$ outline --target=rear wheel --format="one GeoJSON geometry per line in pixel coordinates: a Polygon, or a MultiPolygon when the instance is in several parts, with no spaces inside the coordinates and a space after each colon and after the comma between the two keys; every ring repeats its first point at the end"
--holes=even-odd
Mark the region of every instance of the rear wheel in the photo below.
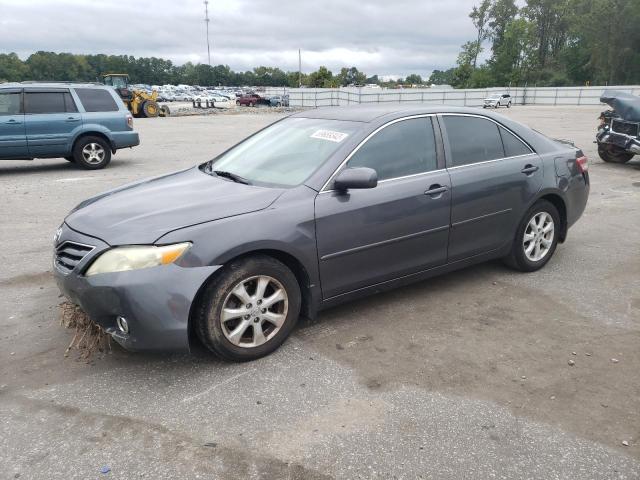
{"type": "Polygon", "coordinates": [[[531,272],[542,268],[550,259],[553,255],[557,246],[558,239],[561,223],[558,211],[553,204],[545,200],[539,200],[527,211],[518,228],[510,254],[505,258],[505,262],[511,267],[524,272],[531,272]]]}
{"type": "Polygon", "coordinates": [[[295,276],[284,264],[268,256],[260,255],[234,261],[225,267],[221,275],[215,278],[205,289],[194,320],[197,333],[203,344],[218,356],[231,361],[249,361],[268,355],[280,346],[288,336],[297,322],[300,310],[301,298],[300,289],[295,276]]]}
{"type": "Polygon", "coordinates": [[[508,102],[507,107],[508,108],[512,107],[511,106],[511,102],[508,102]]]}
{"type": "Polygon", "coordinates": [[[598,153],[601,159],[606,162],[611,163],[625,163],[632,159],[634,155],[633,153],[630,153],[612,145],[598,143],[598,153]]]}
{"type": "Polygon", "coordinates": [[[76,164],[85,169],[94,170],[101,169],[107,166],[111,159],[111,151],[107,142],[102,137],[89,136],[79,138],[74,146],[73,151],[73,156],[76,164]]]}
{"type": "Polygon", "coordinates": [[[164,105],[160,107],[160,116],[166,117],[170,116],[170,110],[168,106],[166,105],[164,105]]]}
{"type": "Polygon", "coordinates": [[[150,100],[146,100],[142,105],[141,110],[144,116],[147,117],[157,117],[159,113],[159,109],[158,104],[154,101],[150,100]]]}
{"type": "Polygon", "coordinates": [[[241,105],[241,102],[240,101],[236,101],[236,105],[239,106],[241,105]]]}

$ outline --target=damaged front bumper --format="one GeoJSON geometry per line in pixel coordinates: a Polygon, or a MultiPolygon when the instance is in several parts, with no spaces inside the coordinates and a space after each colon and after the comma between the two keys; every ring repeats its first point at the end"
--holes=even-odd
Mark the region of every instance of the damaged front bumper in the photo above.
{"type": "Polygon", "coordinates": [[[173,264],[130,271],[99,274],[87,277],[83,273],[96,257],[111,247],[103,241],[72,230],[65,223],[57,235],[54,257],[54,276],[59,289],[71,301],[79,306],[116,341],[128,350],[189,351],[188,329],[191,307],[200,289],[206,281],[221,266],[206,266],[187,268],[173,264]],[[61,264],[59,260],[60,247],[83,245],[88,252],[73,266],[61,264]],[[126,333],[118,324],[118,317],[123,317],[128,327],[126,333]]]}

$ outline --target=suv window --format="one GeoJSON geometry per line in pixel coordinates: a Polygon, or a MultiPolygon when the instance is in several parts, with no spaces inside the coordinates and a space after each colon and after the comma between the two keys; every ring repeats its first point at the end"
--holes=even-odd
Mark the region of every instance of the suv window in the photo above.
{"type": "Polygon", "coordinates": [[[20,114],[20,102],[21,92],[0,92],[0,115],[15,115],[20,114]]]}
{"type": "Polygon", "coordinates": [[[427,117],[399,121],[384,128],[364,143],[348,162],[347,167],[368,167],[376,170],[379,180],[383,180],[432,171],[437,168],[437,162],[435,140],[431,118],[427,117]]]}
{"type": "Polygon", "coordinates": [[[117,111],[119,110],[118,106],[109,91],[105,89],[91,88],[76,88],[75,90],[83,105],[86,112],[104,112],[117,111]]]}
{"type": "Polygon", "coordinates": [[[529,147],[524,144],[521,140],[516,137],[511,133],[504,128],[500,127],[499,129],[503,144],[506,157],[522,155],[526,155],[532,153],[529,147]]]}
{"type": "Polygon", "coordinates": [[[48,114],[55,113],[76,112],[77,110],[69,93],[61,91],[53,92],[30,92],[26,91],[24,97],[24,110],[26,114],[48,114]]]}
{"type": "Polygon", "coordinates": [[[504,157],[503,145],[497,125],[490,121],[479,117],[446,115],[443,118],[450,147],[453,166],[459,166],[497,159],[504,157]]]}

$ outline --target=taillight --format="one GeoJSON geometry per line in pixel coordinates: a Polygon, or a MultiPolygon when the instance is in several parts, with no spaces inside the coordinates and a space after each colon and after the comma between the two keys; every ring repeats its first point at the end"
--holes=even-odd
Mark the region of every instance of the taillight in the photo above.
{"type": "Polygon", "coordinates": [[[126,119],[128,127],[132,129],[133,127],[133,117],[131,115],[127,115],[126,119]]]}
{"type": "Polygon", "coordinates": [[[583,156],[577,158],[576,160],[576,164],[580,173],[586,173],[588,170],[588,161],[587,157],[583,155],[583,156]]]}

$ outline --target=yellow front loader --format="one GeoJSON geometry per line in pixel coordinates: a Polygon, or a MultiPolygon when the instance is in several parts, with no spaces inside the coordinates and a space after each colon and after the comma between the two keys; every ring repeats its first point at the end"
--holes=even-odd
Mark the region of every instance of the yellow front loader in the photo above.
{"type": "Polygon", "coordinates": [[[150,93],[143,90],[135,90],[129,88],[129,79],[128,74],[110,74],[102,75],[102,83],[106,85],[111,86],[116,90],[123,101],[134,117],[148,117],[169,116],[169,109],[165,106],[159,106],[157,102],[158,94],[155,90],[150,93]]]}

